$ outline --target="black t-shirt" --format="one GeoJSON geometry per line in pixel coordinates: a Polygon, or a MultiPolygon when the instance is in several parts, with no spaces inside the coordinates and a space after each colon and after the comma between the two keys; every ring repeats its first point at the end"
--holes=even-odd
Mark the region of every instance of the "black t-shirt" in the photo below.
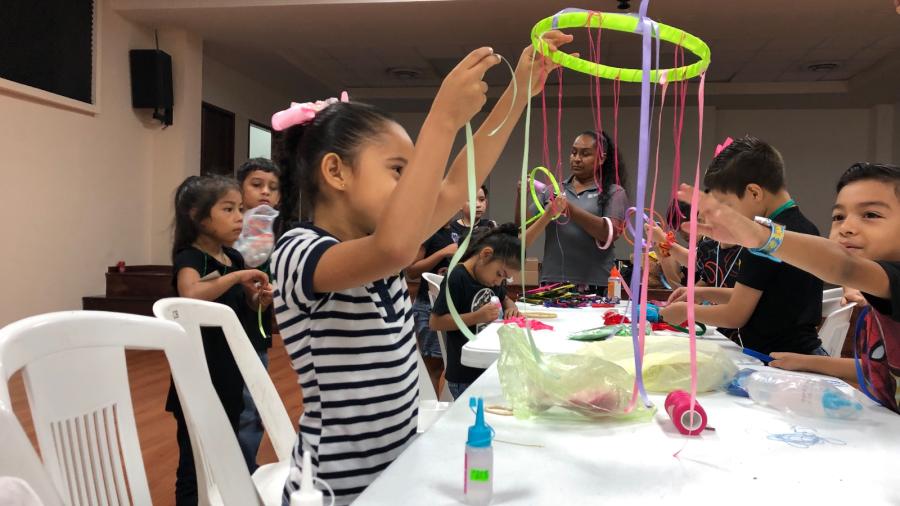
{"type": "Polygon", "coordinates": [[[718,286],[732,288],[737,281],[740,270],[740,255],[742,251],[740,247],[720,248],[718,242],[708,239],[704,239],[699,242],[697,249],[696,270],[696,281],[703,281],[709,286],[718,286]]]}
{"type": "MultiPolygon", "coordinates": [[[[450,227],[451,233],[455,234],[457,245],[469,234],[469,227],[463,224],[458,220],[451,221],[450,227]]],[[[486,227],[491,228],[496,228],[497,224],[491,220],[481,218],[476,223],[474,228],[486,227]]]]}
{"type": "MultiPolygon", "coordinates": [[[[206,361],[214,387],[230,420],[234,423],[243,409],[243,394],[244,382],[221,327],[202,327],[201,333],[206,361]]],[[[193,247],[189,247],[179,252],[175,257],[173,263],[173,282],[177,292],[177,277],[180,270],[186,268],[195,269],[200,275],[201,279],[214,279],[231,272],[244,269],[244,262],[239,252],[231,248],[222,248],[233,265],[226,266],[211,256],[193,247]]],[[[235,312],[245,331],[256,349],[265,349],[266,345],[260,334],[257,313],[248,306],[244,289],[240,284],[235,284],[214,301],[231,307],[235,312]]],[[[172,382],[165,408],[170,411],[180,411],[176,391],[172,382]]],[[[268,318],[269,328],[272,318],[268,318]]],[[[264,325],[267,320],[264,313],[264,325]]]]}
{"type": "MultiPolygon", "coordinates": [[[[446,290],[448,285],[455,306],[461,315],[477,311],[484,305],[490,303],[491,297],[496,296],[502,301],[507,297],[505,287],[487,287],[478,282],[461,263],[447,276],[442,284],[440,292],[435,301],[432,312],[437,315],[450,314],[446,298],[446,290]]],[[[445,374],[446,380],[456,383],[473,383],[484,370],[461,365],[461,350],[468,340],[462,332],[455,330],[446,332],[447,340],[447,369],[445,374]]],[[[476,334],[487,325],[480,324],[468,329],[476,334]]]]}
{"type": "MultiPolygon", "coordinates": [[[[774,352],[791,352],[808,354],[821,345],[817,332],[817,325],[821,322],[823,282],[814,276],[784,262],[779,263],[767,258],[756,255],[745,249],[740,256],[740,271],[737,282],[763,292],[756,307],[746,325],[740,329],[740,339],[745,347],[767,354],[774,352]]],[[[784,211],[773,220],[785,226],[788,231],[819,236],[818,228],[802,215],[798,207],[793,207],[784,211]]]]}
{"type": "MultiPolygon", "coordinates": [[[[426,241],[423,245],[425,252],[424,254],[426,258],[432,255],[453,243],[459,243],[459,236],[448,227],[442,227],[426,241]]],[[[450,262],[450,258],[446,257],[439,262],[428,272],[437,273],[443,269],[448,269],[450,262]]],[[[422,302],[429,302],[428,289],[420,289],[417,295],[417,301],[422,302]]]]}

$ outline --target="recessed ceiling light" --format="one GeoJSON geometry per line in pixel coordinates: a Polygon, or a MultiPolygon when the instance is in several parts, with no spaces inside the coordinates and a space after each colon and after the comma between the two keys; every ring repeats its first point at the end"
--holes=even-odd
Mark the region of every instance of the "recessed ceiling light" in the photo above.
{"type": "Polygon", "coordinates": [[[420,78],[423,73],[421,69],[406,67],[393,67],[386,69],[386,73],[393,78],[400,80],[414,80],[420,78]]]}
{"type": "Polygon", "coordinates": [[[839,64],[834,62],[818,62],[807,65],[807,70],[814,72],[827,72],[835,69],[839,67],[839,64]]]}

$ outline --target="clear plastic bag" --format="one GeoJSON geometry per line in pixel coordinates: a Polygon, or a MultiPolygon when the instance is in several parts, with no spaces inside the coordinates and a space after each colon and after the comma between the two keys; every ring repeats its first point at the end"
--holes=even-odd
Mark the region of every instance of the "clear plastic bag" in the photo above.
{"type": "MultiPolygon", "coordinates": [[[[660,335],[646,335],[643,362],[643,379],[646,390],[651,392],[666,393],[676,390],[689,390],[691,377],[690,368],[689,341],[684,337],[660,335]]],[[[729,383],[737,372],[737,368],[718,344],[697,340],[697,392],[706,392],[720,389],[729,383]]],[[[578,353],[603,359],[618,365],[632,375],[634,374],[634,356],[632,340],[615,337],[606,341],[586,344],[578,353]]]]}
{"type": "Polygon", "coordinates": [[[501,346],[498,370],[505,398],[518,418],[528,418],[536,415],[587,418],[622,417],[648,418],[652,413],[638,400],[629,412],[634,376],[621,366],[601,358],[585,354],[563,354],[535,356],[524,329],[509,325],[505,325],[498,330],[501,346]]]}
{"type": "Polygon", "coordinates": [[[233,246],[242,256],[247,267],[254,268],[264,264],[270,256],[274,247],[274,239],[273,226],[275,218],[279,215],[278,211],[267,205],[261,205],[244,213],[242,232],[239,238],[233,246]]]}

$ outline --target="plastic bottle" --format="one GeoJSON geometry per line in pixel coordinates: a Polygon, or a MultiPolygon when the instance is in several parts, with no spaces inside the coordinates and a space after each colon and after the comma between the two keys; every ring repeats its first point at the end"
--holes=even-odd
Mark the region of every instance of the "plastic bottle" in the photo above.
{"type": "Polygon", "coordinates": [[[290,506],[323,506],[323,494],[321,490],[316,489],[313,483],[311,456],[309,451],[304,451],[303,455],[301,484],[300,489],[291,494],[290,506]]]}
{"type": "Polygon", "coordinates": [[[493,450],[491,445],[493,437],[493,429],[484,422],[484,403],[482,398],[471,397],[470,406],[476,414],[475,424],[469,427],[465,453],[464,493],[468,504],[481,506],[489,504],[492,498],[493,484],[493,450]]]}
{"type": "Polygon", "coordinates": [[[503,307],[501,303],[499,298],[496,296],[492,296],[490,300],[490,303],[497,306],[499,310],[499,317],[498,315],[497,321],[503,322],[504,318],[504,314],[503,307]]]}
{"type": "Polygon", "coordinates": [[[803,416],[811,417],[845,419],[855,419],[861,415],[863,407],[853,396],[840,390],[829,379],[763,370],[738,378],[738,383],[747,393],[751,399],[760,404],[769,406],[779,410],[803,416]]]}
{"type": "Polygon", "coordinates": [[[621,275],[618,269],[615,266],[611,269],[608,280],[607,297],[611,298],[615,297],[616,298],[621,299],[622,280],[621,275]]]}

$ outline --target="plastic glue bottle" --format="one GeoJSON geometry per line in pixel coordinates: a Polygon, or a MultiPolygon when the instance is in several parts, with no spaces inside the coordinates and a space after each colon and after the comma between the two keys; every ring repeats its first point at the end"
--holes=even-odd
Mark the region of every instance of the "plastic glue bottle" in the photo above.
{"type": "Polygon", "coordinates": [[[493,466],[493,451],[492,447],[493,429],[484,422],[484,399],[472,397],[470,401],[470,407],[476,415],[475,424],[469,427],[465,451],[465,462],[464,493],[468,504],[481,506],[489,504],[492,498],[493,466]]]}
{"type": "Polygon", "coordinates": [[[608,278],[607,297],[611,298],[613,297],[621,299],[622,284],[622,280],[621,275],[618,269],[614,266],[611,270],[608,278]]]}

